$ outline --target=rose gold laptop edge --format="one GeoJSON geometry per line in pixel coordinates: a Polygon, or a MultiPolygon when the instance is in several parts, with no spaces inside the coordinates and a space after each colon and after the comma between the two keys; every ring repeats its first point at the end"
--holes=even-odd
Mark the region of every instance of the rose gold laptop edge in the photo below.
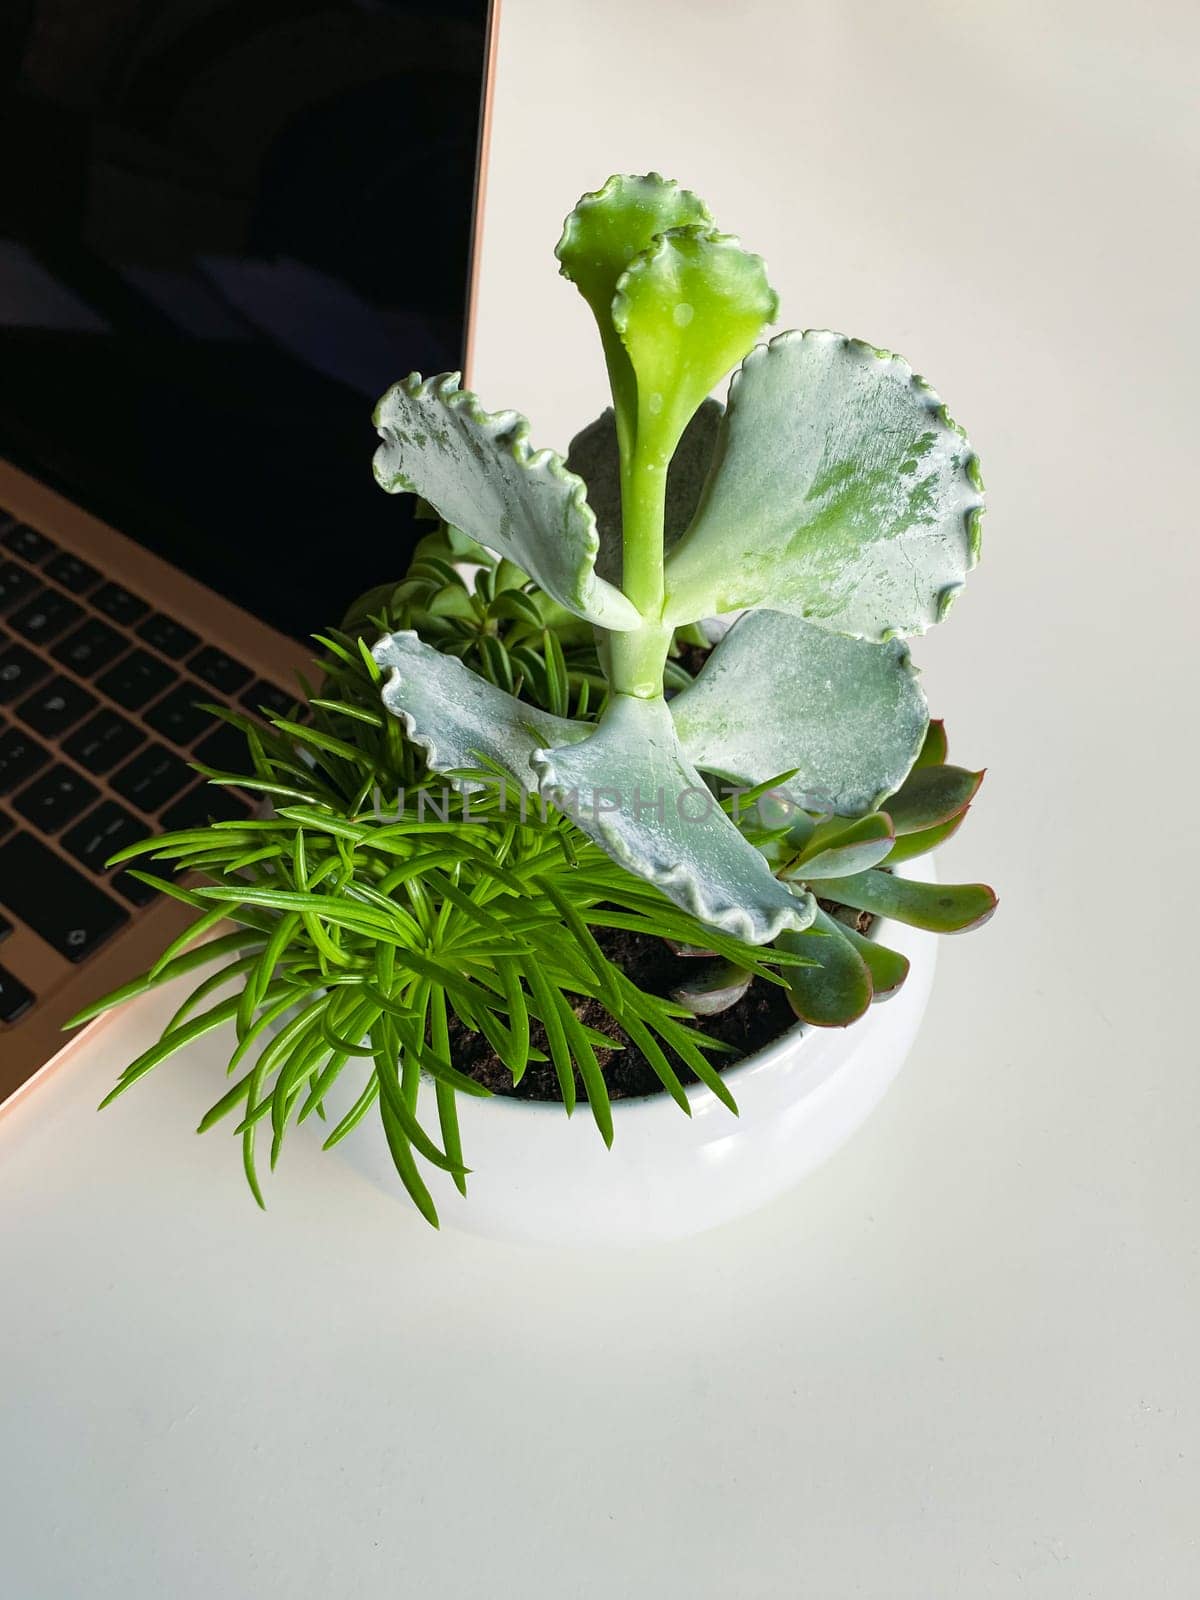
{"type": "MultiPolygon", "coordinates": [[[[102,574],[106,581],[146,600],[156,610],[185,621],[210,645],[279,689],[296,689],[296,673],[311,672],[312,654],[293,638],[287,637],[1,458],[0,504],[19,522],[102,574]]],[[[92,1000],[140,974],[195,915],[189,908],[161,897],[141,909],[125,904],[128,921],[77,964],[0,904],[0,967],[38,999],[36,1005],[13,1022],[0,1022],[0,1111],[11,1109],[31,1087],[97,1035],[105,1017],[66,1037],[62,1025],[92,1000]]],[[[499,0],[491,0],[488,14],[464,334],[464,376],[469,383],[474,355],[481,244],[497,55],[499,0]]],[[[0,796],[0,852],[23,822],[10,794],[0,796]]],[[[139,725],[144,711],[113,701],[94,683],[88,686],[98,708],[139,725]]],[[[64,867],[77,872],[79,865],[63,844],[71,830],[39,840],[64,867]]],[[[112,773],[89,774],[100,800],[124,808],[128,797],[111,789],[112,773]]],[[[26,646],[47,674],[62,669],[51,643],[26,646]]],[[[172,659],[132,633],[129,640],[142,653],[167,664],[172,659]]],[[[53,760],[61,753],[62,739],[38,736],[53,760]]],[[[162,738],[150,728],[147,738],[162,738]]],[[[0,560],[10,553],[0,546],[0,560]]]]}

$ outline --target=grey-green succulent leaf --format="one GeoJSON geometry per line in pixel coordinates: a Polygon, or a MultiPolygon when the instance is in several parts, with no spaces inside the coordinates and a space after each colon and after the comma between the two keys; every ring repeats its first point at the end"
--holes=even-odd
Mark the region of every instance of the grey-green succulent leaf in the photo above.
{"type": "Polygon", "coordinates": [[[734,781],[758,784],[783,771],[798,770],[784,787],[789,797],[806,810],[852,816],[869,812],[903,783],[922,744],[929,718],[926,701],[902,641],[874,644],[834,634],[779,611],[759,610],[740,618],[716,647],[694,683],[669,702],[684,752],[695,766],[734,781]]]}
{"type": "Polygon", "coordinates": [[[836,333],[789,331],[749,353],[732,382],[713,469],[695,520],[667,561],[667,620],[678,625],[705,616],[756,605],[794,613],[828,629],[874,641],[922,632],[941,619],[977,558],[983,497],[976,457],[937,396],[902,359],[836,333]]]}
{"type": "Polygon", "coordinates": [[[386,708],[403,722],[408,738],[421,749],[432,772],[443,773],[481,766],[481,757],[498,765],[529,793],[535,791],[537,780],[530,761],[535,750],[547,745],[566,745],[591,733],[591,725],[557,717],[522,702],[489,683],[458,660],[422,642],[414,632],[406,631],[387,635],[375,645],[372,655],[385,674],[381,695],[386,708]]]}
{"type": "MultiPolygon", "coordinates": [[[[566,459],[567,468],[583,479],[587,487],[587,498],[595,516],[600,545],[596,560],[596,573],[615,584],[620,584],[622,563],[621,467],[614,413],[610,407],[572,439],[566,459]]],[[[718,401],[705,399],[689,422],[675,451],[668,470],[663,536],[665,549],[670,550],[693,520],[709,468],[724,408],[718,401]]]]}
{"type": "Polygon", "coordinates": [[[844,927],[819,908],[811,933],[781,936],[780,948],[808,957],[813,964],[785,969],[791,1007],[800,1019],[815,1026],[828,1027],[846,1026],[859,1018],[871,1004],[874,990],[870,970],[844,927]]]}
{"type": "Polygon", "coordinates": [[[886,865],[892,866],[930,852],[954,835],[965,820],[969,807],[965,807],[960,812],[945,822],[933,827],[910,833],[898,835],[886,859],[886,865]]]}
{"type": "Polygon", "coordinates": [[[849,822],[836,818],[818,828],[798,857],[788,867],[785,876],[803,881],[851,876],[879,864],[889,857],[894,844],[894,830],[889,816],[882,812],[875,812],[849,822]]]}
{"type": "Polygon", "coordinates": [[[914,764],[914,768],[943,765],[947,761],[948,751],[948,738],[946,733],[944,719],[933,719],[930,723],[922,748],[914,764]]]}
{"type": "Polygon", "coordinates": [[[666,702],[614,694],[590,738],[561,747],[544,749],[533,756],[543,795],[570,812],[577,825],[629,871],[655,884],[673,901],[709,925],[751,944],[769,943],[784,930],[808,927],[816,907],[808,892],[794,892],[775,878],[763,857],[726,816],[680,748],[666,702]]]}
{"type": "Polygon", "coordinates": [[[818,896],[931,931],[945,933],[961,932],[979,926],[993,914],[997,903],[994,891],[984,884],[946,885],[923,883],[875,869],[850,877],[841,877],[827,881],[813,880],[809,885],[818,896]]]}
{"type": "Polygon", "coordinates": [[[690,975],[671,991],[671,998],[683,1005],[696,1016],[718,1015],[730,1009],[744,997],[752,981],[752,973],[732,962],[718,960],[707,964],[697,973],[690,975]]]}
{"type": "Polygon", "coordinates": [[[914,769],[897,792],[889,799],[887,808],[898,834],[912,834],[936,827],[956,817],[970,805],[985,775],[950,765],[925,765],[914,769]]]}
{"type": "Polygon", "coordinates": [[[856,929],[835,918],[842,936],[848,939],[863,960],[871,976],[873,989],[872,1003],[876,1003],[891,998],[906,980],[910,967],[908,958],[873,939],[860,934],[856,929]]]}
{"type": "Polygon", "coordinates": [[[594,571],[600,541],[582,480],[568,471],[558,454],[530,446],[528,422],[516,412],[487,413],[473,394],[460,388],[458,374],[443,374],[423,381],[415,373],[385,393],[373,418],[382,441],[373,461],[376,479],[387,492],[419,492],[454,529],[515,564],[572,613],[609,630],[622,631],[638,627],[642,619],[625,594],[594,571]]]}

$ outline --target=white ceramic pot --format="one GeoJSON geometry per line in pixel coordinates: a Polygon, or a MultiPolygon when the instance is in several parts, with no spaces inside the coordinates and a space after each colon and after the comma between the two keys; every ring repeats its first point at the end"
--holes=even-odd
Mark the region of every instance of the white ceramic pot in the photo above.
{"type": "MultiPolygon", "coordinates": [[[[936,936],[885,920],[876,926],[875,937],[910,958],[911,970],[903,988],[847,1029],[795,1028],[723,1075],[740,1107],[736,1118],[701,1084],[689,1087],[690,1118],[665,1094],[613,1102],[614,1143],[606,1149],[583,1102],[569,1119],[557,1103],[458,1097],[464,1157],[471,1171],[464,1199],[446,1174],[422,1164],[443,1225],[507,1241],[553,1245],[634,1246],[696,1234],[753,1211],[784,1192],[833,1154],[864,1122],[899,1071],[915,1038],[933,983],[936,936]]],[[[395,1173],[377,1116],[370,1116],[334,1150],[373,1182],[410,1204],[395,1173]]],[[[350,1063],[327,1099],[328,1127],[350,1107],[365,1081],[366,1063],[350,1063]]],[[[433,1090],[422,1084],[420,1114],[427,1127],[437,1127],[433,1090]]]]}

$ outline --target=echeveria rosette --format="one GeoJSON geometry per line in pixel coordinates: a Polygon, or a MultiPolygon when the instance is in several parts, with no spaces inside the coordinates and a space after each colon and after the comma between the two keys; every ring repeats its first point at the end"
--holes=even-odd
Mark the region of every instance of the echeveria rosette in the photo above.
{"type": "MultiPolygon", "coordinates": [[[[415,638],[382,642],[376,655],[393,670],[385,696],[440,772],[493,759],[523,786],[552,797],[574,788],[660,790],[669,810],[697,785],[700,772],[754,786],[784,774],[796,815],[790,852],[756,851],[719,811],[710,826],[647,831],[629,793],[618,809],[583,807],[579,820],[613,857],[691,910],[750,941],[802,937],[814,914],[802,871],[818,886],[837,879],[864,900],[911,910],[922,887],[880,888],[881,866],[902,859],[901,825],[876,810],[894,795],[922,822],[902,836],[937,843],[954,818],[932,819],[933,779],[917,777],[929,716],[901,638],[939,621],[977,556],[981,496],[976,458],[937,397],[900,358],[832,333],[789,333],[753,348],[777,307],[761,260],[718,231],[696,197],[655,176],[613,178],[569,217],[557,255],[598,319],[615,408],[573,441],[569,463],[528,445],[528,426],[512,412],[489,415],[449,377],[399,384],[380,404],[377,473],[386,488],[416,491],[447,521],[526,571],[568,612],[607,630],[605,668],[611,694],[598,723],[542,727],[527,707],[488,684],[485,695],[449,681],[415,638]],[[663,667],[675,628],[746,607],[699,677],[669,708],[663,697],[663,667]],[[726,411],[706,396],[738,360],[726,411]]],[[[836,962],[862,992],[885,992],[897,966],[871,958],[848,939],[836,962]]],[[[810,943],[832,949],[825,928],[810,943]]]]}
{"type": "MultiPolygon", "coordinates": [[[[789,829],[795,852],[776,866],[782,877],[804,886],[823,901],[940,933],[962,932],[983,924],[996,908],[996,895],[986,884],[939,885],[900,876],[890,869],[932,850],[961,824],[984,775],[946,764],[947,744],[942,723],[932,722],[908,778],[886,803],[887,809],[853,820],[829,817],[817,822],[802,812],[789,829]]],[[[789,969],[787,976],[793,1009],[801,1020],[817,1026],[844,1026],[856,1020],[872,1002],[888,998],[902,985],[908,969],[907,959],[873,939],[867,939],[841,916],[819,909],[810,931],[780,936],[780,947],[808,957],[811,964],[789,969]]]]}

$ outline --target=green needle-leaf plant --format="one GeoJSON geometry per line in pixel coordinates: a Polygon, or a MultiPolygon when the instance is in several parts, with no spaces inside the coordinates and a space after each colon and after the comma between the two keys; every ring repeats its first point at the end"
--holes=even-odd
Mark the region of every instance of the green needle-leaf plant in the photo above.
{"type": "Polygon", "coordinates": [[[811,1021],[845,1021],[898,982],[899,958],[883,962],[850,927],[821,908],[823,899],[948,930],[975,924],[995,905],[990,890],[932,888],[886,870],[945,836],[966,808],[979,777],[938,763],[926,702],[903,640],[942,620],[978,557],[982,488],[976,455],[936,394],[901,358],[836,333],[788,331],[758,343],[778,309],[762,260],[715,227],[703,201],[656,175],[613,177],[568,216],[556,255],[597,319],[613,405],[574,440],[566,457],[531,446],[527,421],[512,411],[488,413],[454,374],[404,379],[378,403],[375,475],[386,491],[417,493],[453,530],[532,580],[558,609],[595,630],[604,695],[598,719],[543,712],[405,627],[378,640],[373,656],[386,675],[383,698],[436,773],[492,764],[528,794],[567,808],[580,828],[629,873],[649,881],[706,927],[750,945],[803,940],[809,977],[795,991],[796,1010],[811,1021]],[[668,659],[678,630],[738,613],[693,683],[668,698],[668,659]],[[787,818],[753,834],[713,798],[720,785],[771,791],[787,818]],[[709,392],[736,365],[724,408],[709,392]]]}

